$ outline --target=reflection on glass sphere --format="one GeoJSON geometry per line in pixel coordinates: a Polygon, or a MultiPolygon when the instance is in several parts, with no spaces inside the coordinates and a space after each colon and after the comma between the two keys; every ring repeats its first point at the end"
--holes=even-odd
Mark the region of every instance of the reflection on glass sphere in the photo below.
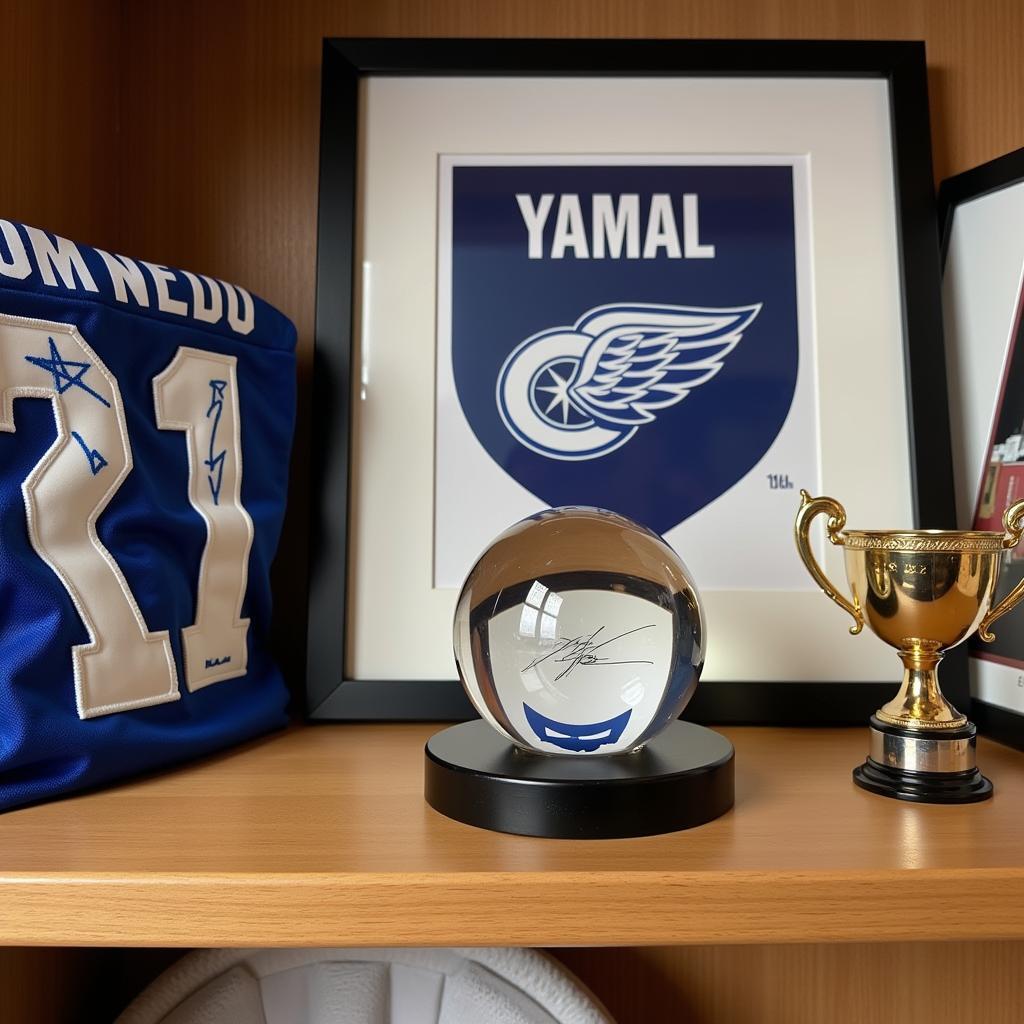
{"type": "Polygon", "coordinates": [[[656,534],[618,514],[596,508],[566,507],[548,510],[520,522],[503,532],[480,557],[463,584],[454,619],[454,651],[464,688],[481,716],[518,746],[550,754],[609,754],[636,750],[679,715],[694,693],[704,660],[705,643],[702,610],[694,581],[676,553],[656,534]]]}

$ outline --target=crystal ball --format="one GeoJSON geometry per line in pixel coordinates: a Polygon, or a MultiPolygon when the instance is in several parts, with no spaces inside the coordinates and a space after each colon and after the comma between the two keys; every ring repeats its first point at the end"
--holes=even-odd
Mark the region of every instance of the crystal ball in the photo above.
{"type": "Polygon", "coordinates": [[[598,508],[564,507],[543,511],[512,526],[495,539],[471,569],[461,591],[454,616],[454,650],[462,684],[480,715],[516,746],[546,754],[603,755],[636,751],[679,715],[694,693],[703,664],[706,641],[702,610],[696,585],[681,559],[660,536],[624,516],[598,508]]]}

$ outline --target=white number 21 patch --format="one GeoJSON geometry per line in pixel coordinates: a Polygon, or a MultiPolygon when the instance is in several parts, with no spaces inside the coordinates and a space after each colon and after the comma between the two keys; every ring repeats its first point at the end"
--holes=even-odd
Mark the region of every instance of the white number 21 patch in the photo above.
{"type": "MultiPolygon", "coordinates": [[[[71,648],[78,715],[83,719],[179,699],[179,685],[168,632],[150,632],[122,570],[97,535],[96,522],[132,469],[132,455],[121,395],[115,378],[73,325],[0,315],[0,431],[14,432],[13,403],[20,396],[50,399],[56,425],[57,438],[22,483],[28,531],[34,549],[60,579],[82,620],[91,641],[71,648]]],[[[181,431],[189,465],[189,501],[206,523],[207,536],[196,589],[195,622],[182,631],[186,684],[190,691],[246,673],[248,620],[240,618],[253,532],[252,522],[240,499],[242,470],[235,358],[183,346],[153,382],[156,424],[160,429],[181,431]]]]}

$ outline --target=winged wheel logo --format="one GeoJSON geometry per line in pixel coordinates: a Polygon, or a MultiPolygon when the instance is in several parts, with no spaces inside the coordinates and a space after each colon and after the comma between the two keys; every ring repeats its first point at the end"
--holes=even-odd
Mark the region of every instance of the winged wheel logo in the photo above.
{"type": "Polygon", "coordinates": [[[761,309],[761,304],[731,308],[710,308],[648,304],[601,305],[585,312],[572,327],[551,328],[528,337],[506,358],[498,377],[496,393],[497,408],[507,429],[522,445],[548,458],[573,461],[598,458],[623,446],[645,425],[666,409],[682,401],[694,389],[712,381],[761,309]]]}

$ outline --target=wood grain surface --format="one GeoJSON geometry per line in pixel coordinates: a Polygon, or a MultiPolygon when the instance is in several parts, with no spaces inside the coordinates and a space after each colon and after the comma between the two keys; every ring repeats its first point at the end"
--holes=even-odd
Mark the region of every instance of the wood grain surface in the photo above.
{"type": "Polygon", "coordinates": [[[0,70],[0,127],[3,133],[3,154],[0,160],[0,218],[20,220],[103,246],[117,247],[120,236],[121,215],[119,133],[121,95],[119,58],[124,49],[118,0],[90,0],[85,4],[64,0],[40,5],[29,0],[0,0],[0,38],[4,41],[0,70]]]}
{"type": "Polygon", "coordinates": [[[854,788],[848,773],[863,755],[864,730],[729,729],[737,748],[737,806],[731,813],[700,829],[647,839],[594,842],[541,840],[486,832],[447,820],[422,800],[422,746],[432,726],[346,725],[298,728],[201,763],[101,792],[0,816],[0,943],[23,945],[343,945],[402,944],[515,945],[866,941],[960,938],[1024,938],[1024,755],[994,744],[982,744],[981,761],[997,787],[995,800],[965,807],[914,806],[878,798],[854,788]]]}
{"type": "Polygon", "coordinates": [[[1024,944],[1012,942],[948,942],[796,946],[666,947],[623,949],[562,949],[555,954],[599,995],[618,1024],[905,1024],[1019,1024],[1024,1016],[1024,944]]]}

